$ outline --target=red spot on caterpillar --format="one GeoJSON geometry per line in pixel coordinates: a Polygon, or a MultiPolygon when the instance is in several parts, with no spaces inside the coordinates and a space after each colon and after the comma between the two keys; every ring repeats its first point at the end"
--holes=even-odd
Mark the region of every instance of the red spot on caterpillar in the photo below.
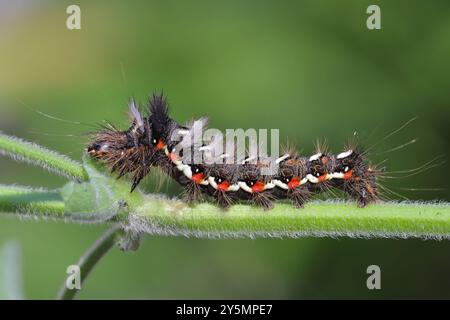
{"type": "Polygon", "coordinates": [[[257,181],[251,188],[253,192],[260,192],[264,191],[264,188],[265,184],[263,182],[259,181],[257,181]]]}
{"type": "Polygon", "coordinates": [[[192,181],[193,181],[197,184],[199,184],[203,182],[204,180],[205,175],[202,173],[196,173],[198,174],[193,174],[192,177],[192,181]]]}
{"type": "Polygon", "coordinates": [[[351,178],[352,176],[352,172],[353,174],[352,170],[350,170],[344,174],[344,180],[347,180],[351,178]]]}
{"type": "Polygon", "coordinates": [[[161,150],[166,146],[163,140],[161,139],[160,139],[157,144],[156,147],[157,150],[161,150]]]}
{"type": "Polygon", "coordinates": [[[319,182],[322,182],[326,180],[327,178],[327,174],[324,174],[318,177],[319,182]]]}
{"type": "Polygon", "coordinates": [[[230,187],[230,183],[228,181],[224,181],[224,182],[218,184],[217,187],[219,190],[224,191],[228,191],[229,187],[230,187]]]}
{"type": "Polygon", "coordinates": [[[293,177],[288,183],[288,187],[289,189],[293,189],[300,185],[300,178],[298,177],[293,177]]]}

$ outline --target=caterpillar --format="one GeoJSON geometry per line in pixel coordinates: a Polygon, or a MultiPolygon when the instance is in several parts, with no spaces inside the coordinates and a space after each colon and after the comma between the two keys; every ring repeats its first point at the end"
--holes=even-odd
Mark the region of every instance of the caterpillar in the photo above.
{"type": "Polygon", "coordinates": [[[302,208],[314,195],[334,189],[341,190],[362,207],[377,201],[379,197],[377,178],[379,171],[375,166],[369,164],[366,158],[367,153],[357,145],[347,145],[344,151],[336,155],[331,154],[322,146],[316,146],[316,153],[311,156],[303,156],[289,149],[280,157],[275,158],[250,156],[247,151],[243,159],[224,153],[213,152],[224,148],[224,139],[212,139],[207,142],[196,142],[193,138],[196,130],[206,128],[206,119],[203,118],[187,125],[180,125],[170,117],[167,99],[162,93],[152,95],[149,99],[147,115],[142,115],[136,102],[132,99],[129,105],[129,115],[131,124],[127,130],[121,130],[111,124],[102,125],[100,130],[92,134],[92,141],[85,150],[90,156],[102,162],[114,172],[118,172],[118,178],[131,175],[131,193],[154,166],[159,168],[186,189],[186,199],[189,203],[200,201],[206,198],[214,200],[220,207],[226,208],[237,202],[247,202],[269,210],[277,200],[289,200],[296,208],[302,208]],[[268,167],[275,165],[276,170],[267,175],[268,167]]]}

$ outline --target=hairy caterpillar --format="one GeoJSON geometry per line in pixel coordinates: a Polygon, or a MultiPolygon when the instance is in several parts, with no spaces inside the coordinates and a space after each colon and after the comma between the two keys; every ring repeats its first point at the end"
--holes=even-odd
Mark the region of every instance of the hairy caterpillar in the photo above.
{"type": "Polygon", "coordinates": [[[336,155],[328,154],[324,148],[318,147],[315,154],[309,157],[301,156],[294,152],[287,152],[282,156],[268,161],[277,165],[277,170],[269,175],[262,173],[268,162],[262,158],[251,159],[248,155],[243,159],[234,159],[234,162],[206,161],[227,158],[227,154],[208,154],[214,144],[222,144],[222,141],[212,141],[207,144],[196,144],[191,138],[196,127],[206,125],[206,119],[199,120],[190,125],[180,125],[169,116],[166,98],[162,95],[153,94],[149,101],[148,116],[144,117],[140,112],[135,102],[131,101],[129,114],[132,122],[129,128],[123,131],[109,124],[93,135],[93,141],[87,148],[87,152],[93,157],[103,162],[121,177],[130,173],[132,181],[131,192],[137,187],[140,182],[149,172],[152,167],[159,167],[186,189],[188,202],[198,201],[205,196],[215,200],[218,205],[225,208],[236,202],[250,202],[269,210],[276,200],[289,200],[300,209],[313,195],[335,188],[343,191],[356,201],[359,207],[363,207],[379,199],[379,191],[377,181],[378,170],[367,163],[364,151],[356,146],[347,146],[343,152],[336,155]],[[184,161],[188,158],[177,150],[180,146],[194,154],[201,154],[203,160],[199,162],[184,161]]]}

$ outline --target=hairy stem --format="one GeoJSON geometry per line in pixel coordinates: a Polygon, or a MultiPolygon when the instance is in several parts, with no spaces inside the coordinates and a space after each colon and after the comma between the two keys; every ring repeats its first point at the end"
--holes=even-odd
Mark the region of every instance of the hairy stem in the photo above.
{"type": "Polygon", "coordinates": [[[52,191],[41,189],[34,189],[26,187],[10,186],[0,185],[0,213],[14,213],[23,215],[46,216],[59,218],[65,216],[65,205],[58,191],[52,191]]]}
{"type": "Polygon", "coordinates": [[[63,155],[33,143],[25,141],[21,139],[0,133],[0,155],[10,156],[12,159],[28,163],[44,168],[49,171],[77,181],[85,181],[89,179],[82,165],[79,163],[70,159],[63,155]]]}
{"type": "MultiPolygon", "coordinates": [[[[115,225],[101,236],[86,252],[80,259],[77,264],[80,269],[81,285],[82,285],[90,273],[103,256],[114,246],[120,238],[122,236],[123,232],[120,225],[115,225]]],[[[58,299],[65,300],[72,300],[75,296],[79,290],[73,289],[68,289],[65,280],[62,286],[58,295],[58,299]]]]}
{"type": "MultiPolygon", "coordinates": [[[[70,198],[63,197],[60,190],[55,190],[35,189],[28,187],[10,186],[0,185],[0,214],[4,214],[37,218],[45,218],[60,219],[67,222],[80,223],[104,223],[115,218],[119,212],[119,208],[110,208],[110,210],[105,212],[100,212],[92,211],[93,207],[88,210],[84,207],[77,208],[72,205],[70,198]]],[[[83,201],[89,203],[85,196],[83,201]]],[[[82,199],[77,200],[82,202],[82,199]]]]}
{"type": "Polygon", "coordinates": [[[225,237],[298,237],[306,236],[333,237],[345,236],[357,237],[402,238],[414,237],[419,238],[450,239],[450,203],[382,203],[371,205],[365,208],[357,208],[354,203],[330,201],[320,201],[307,204],[305,208],[300,210],[294,208],[288,204],[277,204],[273,210],[265,211],[248,205],[236,205],[225,211],[209,204],[202,204],[191,208],[180,202],[160,199],[148,202],[136,212],[129,216],[130,222],[129,228],[135,232],[168,235],[180,235],[206,238],[225,237]]]}
{"type": "MultiPolygon", "coordinates": [[[[304,209],[297,209],[289,204],[276,204],[273,210],[265,211],[253,206],[245,205],[235,205],[225,211],[211,204],[202,204],[191,206],[177,200],[169,200],[161,197],[147,196],[142,201],[130,206],[111,208],[103,212],[82,213],[90,207],[95,208],[95,204],[89,202],[87,196],[91,194],[88,189],[83,193],[77,194],[79,199],[75,201],[62,198],[58,192],[0,185],[0,212],[59,218],[72,222],[104,223],[113,220],[122,221],[128,230],[137,233],[192,236],[205,238],[226,237],[269,237],[273,236],[288,237],[314,236],[319,237],[337,237],[341,236],[358,237],[401,238],[411,237],[437,239],[450,239],[450,203],[399,203],[391,202],[374,204],[362,209],[357,207],[354,203],[333,201],[319,201],[308,203],[304,209]]],[[[120,193],[118,197],[104,201],[122,203],[120,193]]],[[[132,200],[124,198],[126,203],[132,204],[132,200]]],[[[80,185],[81,191],[86,188],[80,185]]]]}

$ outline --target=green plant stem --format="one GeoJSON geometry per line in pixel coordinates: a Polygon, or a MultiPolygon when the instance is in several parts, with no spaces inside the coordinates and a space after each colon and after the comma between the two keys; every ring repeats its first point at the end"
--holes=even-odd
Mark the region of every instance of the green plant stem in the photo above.
{"type": "Polygon", "coordinates": [[[205,238],[226,237],[299,237],[303,236],[334,237],[344,236],[358,237],[403,238],[409,237],[441,239],[450,239],[450,205],[446,203],[384,203],[374,204],[364,208],[358,208],[354,203],[330,201],[320,201],[307,204],[304,209],[297,209],[288,204],[277,204],[273,210],[265,211],[253,206],[237,205],[226,211],[221,210],[214,205],[203,204],[192,207],[187,206],[182,203],[171,200],[155,200],[148,202],[130,217],[130,228],[135,231],[152,234],[192,236],[205,238]]]}
{"type": "MultiPolygon", "coordinates": [[[[119,238],[122,236],[123,232],[120,225],[115,225],[105,232],[86,252],[80,259],[77,264],[80,268],[81,284],[82,285],[90,273],[102,257],[114,246],[115,246],[119,238]]],[[[66,285],[66,281],[65,280],[62,286],[58,295],[58,299],[65,300],[72,300],[75,296],[79,290],[73,289],[68,289],[66,285]]]]}
{"type": "MultiPolygon", "coordinates": [[[[268,237],[272,236],[295,237],[307,236],[326,237],[348,236],[353,237],[402,238],[411,237],[441,239],[450,239],[450,203],[397,203],[393,202],[373,204],[365,208],[358,208],[354,203],[331,201],[316,201],[307,204],[304,209],[297,209],[289,204],[276,204],[273,210],[265,211],[253,206],[245,205],[235,205],[225,211],[211,204],[202,204],[191,206],[177,200],[170,200],[160,197],[148,196],[133,206],[131,211],[116,211],[123,213],[109,217],[108,213],[113,213],[116,209],[111,208],[103,213],[79,213],[90,209],[81,200],[92,192],[80,193],[80,200],[73,203],[62,198],[57,191],[34,190],[29,188],[5,186],[0,185],[0,212],[60,218],[70,222],[92,222],[103,223],[114,217],[126,224],[130,230],[140,233],[210,238],[219,237],[268,237]]],[[[116,195],[117,198],[109,199],[111,203],[123,199],[116,195]]]]}
{"type": "Polygon", "coordinates": [[[77,181],[87,181],[88,177],[82,165],[79,163],[70,159],[63,155],[33,143],[25,141],[21,139],[0,133],[0,155],[2,154],[10,157],[16,160],[32,164],[44,168],[49,171],[77,181]]]}
{"type": "Polygon", "coordinates": [[[10,186],[0,185],[0,213],[4,213],[39,216],[44,216],[60,218],[65,216],[65,205],[58,191],[52,191],[41,189],[34,189],[26,187],[10,186]]]}
{"type": "MultiPolygon", "coordinates": [[[[90,188],[83,193],[77,195],[78,205],[73,205],[71,197],[63,196],[62,189],[55,190],[35,189],[27,187],[0,185],[0,214],[12,215],[39,218],[50,218],[63,220],[67,222],[80,223],[103,223],[115,219],[122,211],[117,207],[110,207],[106,212],[97,212],[95,206],[90,206],[89,202],[84,196],[86,192],[89,195],[90,188]]],[[[76,184],[81,189],[85,189],[87,185],[76,184]]]]}

